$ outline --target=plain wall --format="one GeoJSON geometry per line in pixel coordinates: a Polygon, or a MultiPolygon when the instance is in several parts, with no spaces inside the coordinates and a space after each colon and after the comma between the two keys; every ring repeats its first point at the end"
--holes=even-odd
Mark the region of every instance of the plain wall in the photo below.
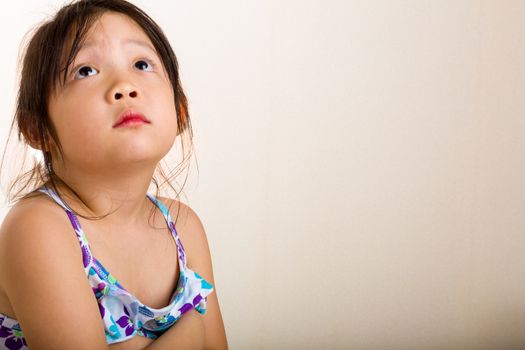
{"type": "MultiPolygon", "coordinates": [[[[392,1],[307,0],[135,1],[165,29],[178,56],[182,80],[189,98],[199,172],[193,167],[186,193],[190,205],[198,212],[206,228],[213,258],[217,289],[231,349],[525,349],[525,233],[525,188],[525,1],[437,1],[402,0],[392,1]]],[[[16,58],[21,37],[34,24],[55,10],[62,1],[17,1],[0,14],[0,36],[4,50],[0,64],[2,83],[0,98],[2,146],[5,142],[16,95],[16,58]]]]}

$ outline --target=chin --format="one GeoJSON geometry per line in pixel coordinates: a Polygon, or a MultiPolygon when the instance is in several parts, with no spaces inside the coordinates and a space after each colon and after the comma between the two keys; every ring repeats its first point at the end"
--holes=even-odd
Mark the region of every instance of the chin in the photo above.
{"type": "Polygon", "coordinates": [[[121,162],[126,163],[126,162],[133,163],[151,163],[156,165],[169,151],[171,149],[171,145],[164,145],[155,147],[135,144],[136,145],[130,145],[125,149],[121,149],[119,156],[121,162]]]}

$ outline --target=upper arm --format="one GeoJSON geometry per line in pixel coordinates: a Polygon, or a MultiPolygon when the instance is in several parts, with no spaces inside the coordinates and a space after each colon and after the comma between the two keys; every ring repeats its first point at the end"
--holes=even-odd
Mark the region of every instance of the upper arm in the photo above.
{"type": "Polygon", "coordinates": [[[51,207],[40,199],[40,203],[16,205],[7,216],[0,231],[0,263],[2,267],[2,284],[30,349],[107,349],[104,332],[104,327],[95,297],[88,282],[82,261],[80,246],[73,230],[64,216],[64,212],[51,207]]]}
{"type": "Polygon", "coordinates": [[[174,219],[178,214],[176,228],[183,245],[186,252],[188,267],[195,271],[207,281],[213,285],[215,291],[207,296],[207,304],[206,313],[202,315],[205,331],[205,349],[227,349],[227,343],[225,331],[217,295],[217,289],[215,283],[213,272],[212,261],[206,234],[203,226],[197,214],[190,208],[184,204],[179,202],[175,202],[171,207],[174,219]],[[180,210],[177,208],[180,204],[180,210]]]}

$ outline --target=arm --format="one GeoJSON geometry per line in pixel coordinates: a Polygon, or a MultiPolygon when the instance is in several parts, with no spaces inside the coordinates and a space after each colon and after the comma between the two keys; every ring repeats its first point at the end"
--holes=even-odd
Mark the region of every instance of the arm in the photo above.
{"type": "Polygon", "coordinates": [[[194,308],[184,314],[177,322],[160,337],[154,341],[151,345],[147,346],[144,350],[167,350],[171,349],[184,350],[202,350],[204,345],[204,339],[205,337],[202,319],[199,313],[194,308]]]}
{"type": "Polygon", "coordinates": [[[201,222],[193,210],[180,202],[172,202],[170,206],[170,213],[173,219],[178,218],[176,222],[176,229],[183,244],[188,258],[188,266],[199,273],[200,275],[214,286],[214,291],[207,298],[207,309],[204,316],[193,309],[184,314],[169,330],[144,349],[147,350],[192,349],[218,349],[222,350],[228,348],[225,332],[217,296],[217,292],[212,268],[211,257],[205,232],[201,222]]]}
{"type": "Polygon", "coordinates": [[[214,291],[207,298],[207,306],[206,313],[202,315],[198,314],[202,320],[204,327],[204,349],[209,350],[223,350],[228,349],[227,341],[218,299],[217,288],[214,278],[210,251],[205,230],[198,216],[192,209],[180,202],[174,201],[170,207],[170,212],[173,219],[177,218],[176,225],[176,229],[186,252],[188,267],[197,272],[207,281],[213,285],[214,291]]]}
{"type": "Polygon", "coordinates": [[[8,214],[0,231],[0,276],[2,284],[21,328],[29,348],[33,350],[44,349],[107,350],[104,329],[97,303],[90,286],[83,266],[80,245],[62,210],[54,207],[46,200],[39,197],[20,201],[8,214]]]}

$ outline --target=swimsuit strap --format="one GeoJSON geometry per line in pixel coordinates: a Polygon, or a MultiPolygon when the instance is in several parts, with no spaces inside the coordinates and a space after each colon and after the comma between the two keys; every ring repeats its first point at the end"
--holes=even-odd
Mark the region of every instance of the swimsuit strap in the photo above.
{"type": "Polygon", "coordinates": [[[66,211],[71,212],[72,212],[72,210],[57,194],[53,189],[45,187],[42,187],[38,189],[38,191],[46,194],[50,197],[66,211]]]}
{"type": "Polygon", "coordinates": [[[37,190],[47,195],[52,199],[65,210],[70,221],[73,227],[81,247],[83,260],[84,270],[88,273],[92,264],[94,259],[86,237],[81,227],[80,223],[70,207],[59,197],[53,189],[45,187],[42,187],[37,190]]]}
{"type": "Polygon", "coordinates": [[[184,249],[177,232],[174,223],[168,210],[164,204],[154,196],[150,194],[147,194],[148,198],[159,208],[163,215],[165,219],[167,224],[171,231],[173,236],[176,241],[177,247],[179,254],[180,259],[183,263],[184,268],[186,268],[186,257],[184,249]]]}
{"type": "MultiPolygon", "coordinates": [[[[94,259],[87,239],[76,216],[73,211],[57,194],[53,189],[45,187],[40,187],[39,191],[46,194],[65,210],[70,221],[74,229],[82,249],[84,267],[87,273],[94,259]]],[[[163,203],[154,196],[148,193],[147,196],[159,209],[163,215],[168,226],[176,242],[179,255],[179,259],[182,263],[184,269],[187,267],[186,255],[172,219],[171,218],[169,211],[163,203]]]]}

